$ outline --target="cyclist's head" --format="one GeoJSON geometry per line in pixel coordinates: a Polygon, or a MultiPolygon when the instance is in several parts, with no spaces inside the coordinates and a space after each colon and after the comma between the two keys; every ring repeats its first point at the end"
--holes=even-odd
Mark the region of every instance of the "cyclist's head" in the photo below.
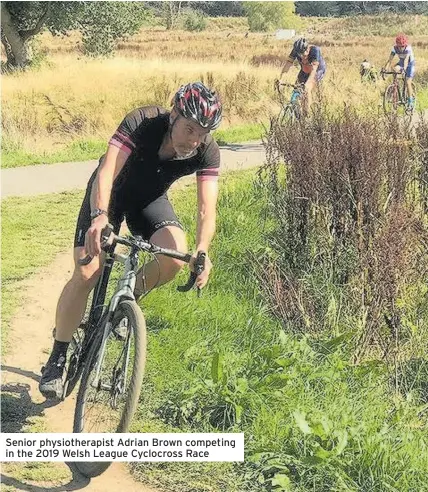
{"type": "Polygon", "coordinates": [[[298,38],[294,43],[293,47],[295,51],[299,54],[304,54],[308,48],[309,46],[309,44],[305,38],[298,38]]]}
{"type": "Polygon", "coordinates": [[[398,34],[395,40],[396,46],[400,48],[406,48],[408,44],[408,39],[406,35],[402,33],[398,34]]]}
{"type": "Polygon", "coordinates": [[[195,82],[181,86],[174,97],[174,107],[179,114],[185,118],[194,120],[201,128],[212,130],[216,129],[220,124],[222,117],[222,106],[217,94],[209,89],[202,82],[195,82]]]}
{"type": "Polygon", "coordinates": [[[222,105],[216,93],[208,88],[200,82],[196,82],[181,86],[175,95],[173,101],[173,108],[171,114],[171,122],[170,133],[173,145],[178,155],[184,157],[194,151],[200,144],[211,130],[217,129],[220,124],[222,116],[222,105]]]}

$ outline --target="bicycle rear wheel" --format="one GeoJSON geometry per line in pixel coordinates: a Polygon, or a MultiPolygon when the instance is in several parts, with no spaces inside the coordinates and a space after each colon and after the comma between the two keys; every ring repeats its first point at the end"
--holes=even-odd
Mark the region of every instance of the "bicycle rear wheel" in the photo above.
{"type": "MultiPolygon", "coordinates": [[[[98,334],[88,355],[82,377],[77,398],[74,419],[73,432],[127,432],[138,405],[138,400],[140,395],[146,359],[146,326],[144,316],[135,301],[124,300],[120,302],[113,316],[111,329],[106,340],[102,342],[102,330],[98,334]],[[96,374],[99,366],[99,377],[96,381],[96,374]],[[119,326],[126,329],[120,333],[119,326]]],[[[109,466],[110,462],[75,462],[77,469],[86,476],[93,477],[103,473],[109,466]]]]}

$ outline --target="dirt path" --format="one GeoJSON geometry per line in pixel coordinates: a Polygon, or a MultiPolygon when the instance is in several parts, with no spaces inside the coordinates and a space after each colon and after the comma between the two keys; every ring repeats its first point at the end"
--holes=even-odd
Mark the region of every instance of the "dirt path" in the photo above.
{"type": "MultiPolygon", "coordinates": [[[[11,323],[10,334],[11,354],[6,357],[2,365],[2,389],[17,397],[17,421],[7,423],[8,432],[21,432],[22,428],[36,417],[42,418],[47,432],[71,432],[75,400],[73,396],[60,404],[52,406],[42,397],[37,388],[41,366],[45,362],[53,341],[50,334],[58,296],[62,288],[69,277],[72,269],[72,256],[70,251],[57,256],[54,262],[23,282],[22,287],[26,293],[24,307],[17,314],[11,323]]],[[[59,483],[37,483],[18,480],[9,474],[7,464],[1,476],[2,488],[7,485],[6,490],[14,490],[36,492],[48,491],[53,492],[77,490],[82,489],[89,492],[116,492],[120,490],[140,492],[154,492],[153,490],[133,480],[124,464],[120,463],[113,464],[105,473],[98,477],[90,480],[71,470],[64,464],[54,464],[63,468],[61,475],[68,477],[59,483]]]]}

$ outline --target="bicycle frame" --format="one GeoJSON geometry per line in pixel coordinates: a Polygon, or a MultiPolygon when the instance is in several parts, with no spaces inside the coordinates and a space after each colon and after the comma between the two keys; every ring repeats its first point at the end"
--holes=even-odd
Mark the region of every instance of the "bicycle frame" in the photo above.
{"type": "Polygon", "coordinates": [[[383,72],[384,75],[392,75],[393,77],[393,82],[387,87],[393,86],[398,96],[397,104],[406,106],[407,103],[405,99],[406,98],[407,86],[407,78],[405,75],[403,78],[403,83],[401,87],[401,85],[398,76],[402,74],[395,72],[383,72]]]}
{"type": "MultiPolygon", "coordinates": [[[[109,303],[106,315],[107,319],[104,328],[101,344],[101,352],[97,360],[94,380],[90,383],[94,387],[98,386],[101,368],[104,357],[106,344],[105,343],[112,329],[112,322],[113,314],[122,299],[135,300],[134,292],[136,281],[136,276],[138,268],[138,250],[132,248],[131,253],[127,257],[114,253],[109,258],[110,262],[104,266],[103,277],[105,272],[108,274],[105,284],[105,289],[101,290],[105,282],[101,282],[100,290],[96,293],[102,297],[104,303],[108,279],[110,275],[112,266],[115,260],[126,265],[123,276],[119,279],[117,287],[109,303]],[[107,267],[110,270],[106,271],[107,267]]],[[[125,374],[127,374],[127,369],[129,357],[129,353],[126,354],[125,374]]],[[[95,303],[99,300],[94,298],[95,303]]]]}
{"type": "MultiPolygon", "coordinates": [[[[90,385],[97,386],[99,382],[101,367],[104,357],[106,341],[112,330],[114,313],[122,299],[135,301],[134,292],[138,267],[138,257],[139,251],[145,251],[154,254],[162,254],[189,263],[192,257],[190,254],[186,254],[166,248],[162,248],[137,238],[127,239],[114,235],[112,244],[108,245],[107,241],[113,230],[111,226],[107,226],[102,234],[103,249],[107,254],[101,276],[96,285],[94,291],[89,318],[87,324],[90,332],[85,332],[81,345],[81,355],[79,355],[78,364],[85,364],[88,348],[95,337],[100,320],[105,316],[105,322],[100,344],[101,352],[97,358],[95,377],[90,385]],[[124,271],[110,300],[107,308],[104,304],[109,280],[113,265],[115,261],[125,264],[124,271]],[[115,248],[118,243],[131,248],[130,254],[126,255],[115,253],[115,248]]],[[[203,272],[206,254],[200,250],[194,263],[195,271],[190,274],[189,280],[185,286],[180,286],[176,289],[182,292],[190,290],[195,283],[198,274],[203,272]]],[[[93,258],[89,256],[78,261],[82,265],[88,265],[93,258]]],[[[127,369],[129,357],[129,348],[127,344],[126,364],[124,369],[127,369]]],[[[201,290],[198,289],[198,296],[201,290]]]]}

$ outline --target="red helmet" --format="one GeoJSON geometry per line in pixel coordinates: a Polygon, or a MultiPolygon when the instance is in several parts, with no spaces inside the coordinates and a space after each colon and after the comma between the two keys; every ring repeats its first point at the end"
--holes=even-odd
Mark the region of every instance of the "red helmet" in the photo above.
{"type": "Polygon", "coordinates": [[[196,82],[181,86],[174,98],[174,107],[183,117],[195,120],[201,127],[213,130],[219,126],[222,118],[222,105],[216,93],[208,89],[205,85],[200,82],[196,82]]]}
{"type": "Polygon", "coordinates": [[[399,46],[406,47],[408,44],[408,39],[406,35],[401,33],[402,34],[397,35],[396,39],[395,41],[397,46],[399,46]]]}

